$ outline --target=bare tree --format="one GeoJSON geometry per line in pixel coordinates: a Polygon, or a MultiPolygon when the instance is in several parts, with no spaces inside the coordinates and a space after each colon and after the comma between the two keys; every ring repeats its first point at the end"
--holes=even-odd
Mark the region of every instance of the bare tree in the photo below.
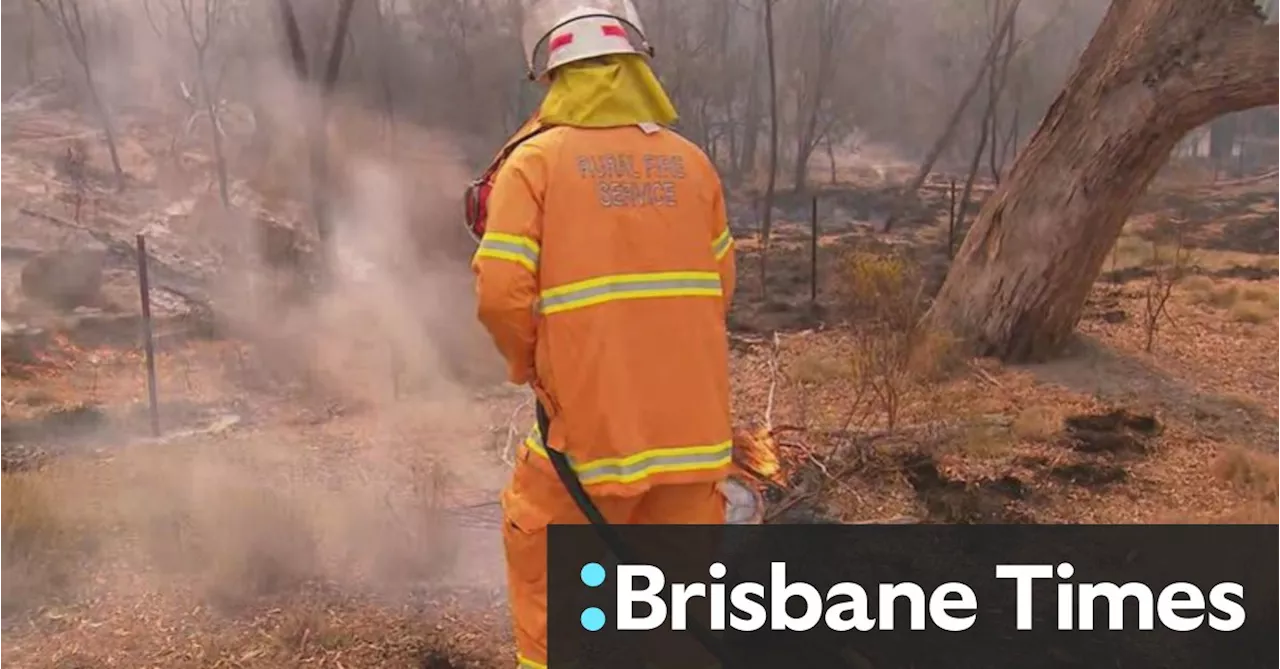
{"type": "Polygon", "coordinates": [[[179,0],[179,6],[183,22],[194,53],[196,79],[205,112],[209,118],[212,148],[221,202],[226,209],[231,207],[228,182],[228,174],[222,139],[223,130],[220,122],[217,90],[211,82],[208,71],[209,50],[217,35],[224,9],[224,0],[179,0]]]}
{"type": "Polygon", "coordinates": [[[758,75],[761,68],[761,62],[764,51],[759,48],[757,37],[759,37],[764,22],[762,18],[755,22],[751,41],[751,70],[746,88],[746,97],[742,128],[742,146],[738,168],[739,173],[743,175],[754,175],[757,166],[760,118],[760,84],[758,75]]]}
{"type": "Polygon", "coordinates": [[[762,295],[767,295],[767,266],[772,227],[772,213],[778,162],[778,111],[773,12],[775,0],[763,0],[765,17],[765,31],[769,85],[770,111],[770,140],[769,169],[763,203],[760,256],[761,278],[761,287],[762,295]]]}
{"type": "Polygon", "coordinates": [[[963,188],[954,217],[954,225],[963,225],[967,215],[973,189],[984,152],[989,145],[992,149],[990,165],[995,183],[999,184],[999,171],[996,166],[994,149],[998,141],[997,130],[997,111],[1005,80],[1004,74],[1007,70],[1013,47],[1012,37],[1016,21],[1012,17],[1016,16],[1016,4],[1009,12],[1010,20],[1002,26],[995,22],[1004,14],[1004,0],[994,0],[992,8],[992,42],[1001,45],[996,51],[988,53],[990,61],[986,64],[989,86],[986,106],[980,124],[978,141],[971,158],[963,188]],[[998,31],[1003,29],[1006,39],[1002,44],[998,31]],[[1001,47],[1005,53],[1001,57],[1001,47]]]}
{"type": "MultiPolygon", "coordinates": [[[[391,65],[389,61],[388,49],[383,46],[378,49],[378,77],[383,99],[383,111],[386,117],[387,127],[393,137],[395,133],[395,98],[390,76],[391,65]]],[[[373,2],[372,9],[376,31],[381,40],[388,36],[389,32],[382,2],[373,2]]],[[[393,0],[385,10],[393,15],[397,9],[393,0]]]]}
{"type": "MultiPolygon", "coordinates": [[[[318,92],[319,113],[313,113],[308,125],[309,147],[309,162],[312,181],[311,188],[312,206],[317,232],[322,244],[327,243],[332,233],[328,198],[326,194],[329,180],[327,131],[328,109],[327,99],[335,87],[340,71],[354,0],[339,0],[338,17],[331,40],[323,76],[318,92]]],[[[290,0],[277,0],[277,6],[285,34],[285,39],[296,76],[303,82],[311,81],[305,47],[303,43],[297,17],[290,0]]]]}
{"type": "Polygon", "coordinates": [[[21,3],[23,23],[27,26],[24,32],[23,65],[26,86],[34,83],[36,79],[36,70],[35,66],[37,46],[37,40],[39,35],[37,27],[37,13],[32,11],[30,3],[21,3]]]}
{"type": "MultiPolygon", "coordinates": [[[[800,67],[798,79],[795,97],[797,125],[793,184],[796,192],[804,191],[810,156],[821,140],[827,135],[829,127],[820,127],[819,122],[835,72],[834,56],[837,43],[843,40],[846,6],[845,0],[818,0],[804,3],[798,10],[802,12],[800,19],[799,41],[804,52],[812,51],[812,67],[800,67]]],[[[829,113],[827,125],[832,121],[829,113]]]]}
{"type": "MultiPolygon", "coordinates": [[[[924,159],[916,174],[903,191],[898,208],[904,202],[914,196],[931,171],[935,162],[946,148],[960,123],[966,109],[980,88],[987,70],[992,66],[995,54],[1002,45],[1004,34],[1011,29],[1020,0],[1012,0],[1001,24],[982,59],[982,65],[956,105],[942,132],[924,159]]],[[[885,231],[890,230],[899,212],[893,211],[886,219],[883,225],[885,231]]]]}
{"type": "Polygon", "coordinates": [[[35,0],[47,17],[60,28],[66,42],[83,73],[90,99],[105,135],[108,150],[114,173],[117,191],[125,188],[125,175],[118,156],[116,137],[111,115],[99,90],[91,62],[92,54],[92,46],[82,13],[81,0],[35,0]]]}
{"type": "MultiPolygon", "coordinates": [[[[988,164],[992,179],[998,186],[1003,169],[1003,156],[999,125],[999,108],[1008,78],[1011,61],[1015,51],[1016,17],[1005,32],[1005,42],[1003,46],[1003,55],[997,54],[998,63],[988,68],[988,105],[985,120],[987,128],[983,134],[985,139],[989,139],[988,164]]],[[[991,5],[991,20],[993,36],[997,29],[996,22],[1003,11],[1003,0],[996,0],[991,5]]],[[[1016,116],[1010,128],[1016,128],[1016,116]]]]}
{"type": "Polygon", "coordinates": [[[1152,254],[1150,266],[1152,275],[1144,287],[1144,310],[1142,323],[1145,334],[1144,351],[1152,352],[1158,331],[1162,321],[1168,320],[1167,304],[1174,288],[1185,276],[1191,261],[1191,253],[1184,243],[1180,225],[1175,231],[1173,247],[1165,253],[1158,242],[1153,240],[1151,246],[1152,254]]]}

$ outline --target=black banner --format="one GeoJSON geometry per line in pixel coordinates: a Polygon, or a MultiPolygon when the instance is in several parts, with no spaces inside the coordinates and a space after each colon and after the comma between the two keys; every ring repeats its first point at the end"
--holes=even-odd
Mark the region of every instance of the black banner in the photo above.
{"type": "Polygon", "coordinates": [[[614,526],[635,564],[617,564],[589,525],[549,528],[548,665],[557,669],[573,667],[752,668],[811,667],[993,669],[1001,667],[1068,667],[1273,669],[1279,665],[1277,599],[1280,558],[1278,526],[940,525],[614,526]]]}

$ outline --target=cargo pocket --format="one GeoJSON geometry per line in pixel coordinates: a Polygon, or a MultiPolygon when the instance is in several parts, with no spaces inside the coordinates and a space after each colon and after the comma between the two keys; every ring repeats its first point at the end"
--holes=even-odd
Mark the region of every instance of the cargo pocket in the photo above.
{"type": "Polygon", "coordinates": [[[540,501],[534,461],[520,460],[516,465],[512,480],[502,493],[503,526],[502,530],[508,575],[508,595],[514,619],[514,629],[519,652],[526,657],[546,658],[547,579],[547,528],[552,519],[552,514],[540,501]]]}
{"type": "MultiPolygon", "coordinates": [[[[538,486],[543,484],[533,463],[527,460],[528,455],[517,462],[511,483],[502,491],[501,504],[503,515],[503,533],[509,571],[513,580],[533,586],[541,585],[545,587],[546,566],[547,527],[554,516],[542,500],[538,486]]],[[[517,587],[517,583],[513,582],[511,587],[517,587]]]]}

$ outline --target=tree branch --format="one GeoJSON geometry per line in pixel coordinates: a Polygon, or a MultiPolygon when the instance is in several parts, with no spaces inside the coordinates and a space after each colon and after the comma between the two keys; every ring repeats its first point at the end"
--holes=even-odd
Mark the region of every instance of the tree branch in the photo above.
{"type": "Polygon", "coordinates": [[[1278,25],[1262,24],[1262,18],[1254,17],[1241,17],[1240,25],[1234,25],[1219,31],[1201,45],[1205,57],[1196,61],[1186,74],[1191,85],[1181,101],[1188,106],[1186,111],[1196,126],[1206,123],[1225,112],[1232,112],[1276,104],[1276,91],[1280,84],[1276,63],[1280,58],[1278,25]],[[1205,104],[1210,95],[1214,104],[1205,104]]]}

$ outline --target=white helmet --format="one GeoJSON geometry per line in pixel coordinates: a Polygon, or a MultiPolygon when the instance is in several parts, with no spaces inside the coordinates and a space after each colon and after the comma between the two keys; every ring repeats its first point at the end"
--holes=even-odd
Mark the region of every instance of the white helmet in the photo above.
{"type": "Polygon", "coordinates": [[[543,81],[550,71],[567,63],[612,54],[640,54],[652,56],[654,51],[645,38],[643,26],[631,0],[534,0],[526,11],[522,37],[529,78],[543,81]]]}

